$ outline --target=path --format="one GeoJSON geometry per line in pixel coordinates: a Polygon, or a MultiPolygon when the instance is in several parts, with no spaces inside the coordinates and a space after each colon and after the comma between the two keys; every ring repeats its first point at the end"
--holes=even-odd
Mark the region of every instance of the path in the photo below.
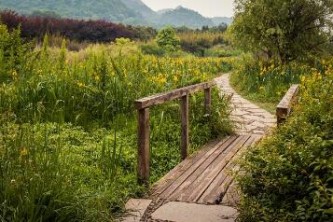
{"type": "Polygon", "coordinates": [[[203,221],[222,222],[234,221],[237,216],[237,212],[235,206],[239,199],[239,195],[236,190],[233,175],[238,173],[239,169],[235,161],[239,155],[252,145],[262,138],[272,128],[277,125],[275,116],[253,104],[236,93],[229,84],[229,74],[226,74],[215,80],[223,95],[230,97],[231,113],[231,118],[236,124],[236,135],[228,137],[223,140],[214,141],[206,145],[197,153],[186,159],[178,165],[158,182],[154,186],[151,190],[151,194],[147,200],[136,200],[129,209],[138,210],[136,216],[128,217],[126,222],[135,221],[152,221],[197,222],[203,221]],[[142,218],[143,209],[147,209],[142,218]],[[140,210],[141,214],[137,214],[140,210]]]}
{"type": "Polygon", "coordinates": [[[235,92],[235,90],[230,86],[229,81],[229,74],[226,74],[216,79],[217,83],[223,94],[231,96],[230,104],[232,109],[231,118],[236,124],[236,134],[242,135],[247,134],[254,134],[263,135],[267,133],[272,127],[276,126],[276,117],[265,110],[264,110],[245,99],[235,92]]]}

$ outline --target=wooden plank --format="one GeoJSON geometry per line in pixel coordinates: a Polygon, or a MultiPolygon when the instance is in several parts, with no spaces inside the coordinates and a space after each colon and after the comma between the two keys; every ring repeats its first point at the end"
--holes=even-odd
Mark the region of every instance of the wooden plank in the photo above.
{"type": "Polygon", "coordinates": [[[279,103],[277,107],[276,108],[277,123],[279,124],[284,122],[290,114],[292,106],[299,91],[299,85],[293,84],[295,85],[292,85],[279,103]]]}
{"type": "Polygon", "coordinates": [[[138,181],[140,184],[144,184],[148,185],[149,183],[150,166],[150,162],[149,137],[150,132],[149,117],[149,108],[145,108],[147,109],[142,109],[138,110],[138,181]]]}
{"type": "Polygon", "coordinates": [[[207,82],[189,86],[178,89],[164,93],[162,93],[143,98],[135,101],[135,105],[137,109],[141,109],[155,105],[162,104],[168,101],[169,101],[180,98],[188,94],[191,94],[211,87],[217,84],[213,81],[209,81],[211,82],[207,82]]]}
{"type": "Polygon", "coordinates": [[[233,180],[233,181],[225,192],[225,194],[222,198],[221,204],[226,206],[230,206],[233,207],[237,206],[240,201],[240,193],[237,187],[235,180],[233,180]]]}
{"type": "Polygon", "coordinates": [[[211,111],[212,102],[211,97],[211,88],[208,88],[204,90],[205,98],[205,103],[204,105],[206,114],[209,115],[210,115],[211,111]]]}
{"type": "Polygon", "coordinates": [[[206,153],[186,171],[172,183],[171,183],[169,187],[168,187],[158,195],[158,199],[168,199],[172,193],[174,193],[176,189],[177,189],[185,182],[188,177],[192,175],[192,173],[196,171],[201,165],[205,163],[206,159],[213,155],[222,151],[228,147],[230,143],[231,143],[238,137],[233,136],[232,137],[228,137],[227,139],[222,141],[216,145],[213,149],[210,150],[206,153]]]}
{"type": "Polygon", "coordinates": [[[188,169],[202,157],[206,153],[220,142],[222,142],[219,140],[214,140],[203,146],[198,152],[193,154],[187,158],[175,167],[170,171],[163,177],[158,181],[155,183],[151,190],[151,194],[154,196],[161,191],[165,190],[170,184],[184,172],[188,169]]]}
{"type": "Polygon", "coordinates": [[[250,139],[250,136],[240,136],[235,142],[230,145],[230,149],[226,150],[219,155],[200,176],[193,181],[191,181],[191,186],[187,187],[185,192],[181,194],[177,200],[179,201],[192,202],[196,202],[210,185],[218,175],[227,165],[241,148],[248,139],[250,139]]]}
{"type": "MultiPolygon", "coordinates": [[[[207,188],[200,198],[196,200],[198,203],[209,204],[215,204],[221,201],[232,180],[233,177],[230,175],[230,171],[236,166],[235,159],[235,158],[217,175],[217,176],[207,188]]],[[[261,137],[262,136],[254,136],[252,135],[243,145],[239,151],[234,157],[238,156],[243,152],[250,146],[257,142],[261,137]]]]}
{"type": "Polygon", "coordinates": [[[181,130],[182,128],[181,137],[181,156],[182,160],[186,159],[189,145],[189,97],[190,96],[186,95],[182,97],[181,104],[181,130]]]}
{"type": "Polygon", "coordinates": [[[194,189],[193,186],[195,187],[199,185],[200,185],[200,179],[197,183],[197,179],[204,175],[206,175],[205,172],[211,167],[213,162],[221,156],[224,156],[232,150],[234,146],[238,141],[238,139],[237,139],[231,143],[227,144],[224,144],[215,152],[208,158],[189,176],[188,177],[170,196],[169,194],[168,200],[175,201],[173,200],[184,201],[187,196],[186,195],[186,194],[190,195],[194,189]]]}

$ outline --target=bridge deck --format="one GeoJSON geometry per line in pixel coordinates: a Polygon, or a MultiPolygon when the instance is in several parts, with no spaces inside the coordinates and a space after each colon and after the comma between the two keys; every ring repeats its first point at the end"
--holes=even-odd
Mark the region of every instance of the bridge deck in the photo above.
{"type": "Polygon", "coordinates": [[[261,135],[250,134],[252,135],[237,135],[228,137],[221,141],[215,141],[208,144],[198,152],[182,162],[160,180],[156,184],[152,189],[150,199],[159,202],[179,201],[191,203],[210,204],[220,204],[233,206],[237,200],[237,196],[235,189],[233,189],[233,179],[239,168],[235,159],[247,148],[258,141],[263,136],[261,135]]]}

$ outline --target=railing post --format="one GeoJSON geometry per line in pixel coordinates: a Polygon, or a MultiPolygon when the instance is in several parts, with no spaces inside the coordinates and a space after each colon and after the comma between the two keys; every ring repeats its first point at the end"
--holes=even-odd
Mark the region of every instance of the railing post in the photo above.
{"type": "Polygon", "coordinates": [[[210,115],[211,111],[211,87],[208,88],[207,87],[204,91],[205,97],[205,102],[204,107],[205,105],[205,111],[207,115],[210,115]]]}
{"type": "Polygon", "coordinates": [[[150,159],[149,140],[150,134],[149,113],[149,108],[145,108],[143,109],[139,109],[138,112],[138,180],[139,184],[144,184],[149,185],[150,163],[150,159]]]}
{"type": "Polygon", "coordinates": [[[182,96],[181,101],[181,126],[182,130],[181,135],[181,156],[182,160],[186,159],[187,155],[188,148],[189,144],[189,95],[187,94],[184,96],[182,96]]]}

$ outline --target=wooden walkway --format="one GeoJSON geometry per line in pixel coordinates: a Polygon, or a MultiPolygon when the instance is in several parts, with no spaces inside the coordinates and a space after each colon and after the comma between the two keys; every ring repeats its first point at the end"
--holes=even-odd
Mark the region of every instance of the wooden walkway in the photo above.
{"type": "Polygon", "coordinates": [[[144,214],[131,217],[127,221],[170,221],[166,218],[177,218],[176,222],[181,221],[192,222],[194,218],[196,222],[202,220],[194,217],[193,212],[187,210],[194,206],[203,206],[212,205],[226,207],[224,212],[216,211],[217,214],[221,213],[224,215],[212,215],[217,217],[213,220],[223,222],[236,220],[237,212],[235,208],[239,200],[240,195],[238,192],[234,178],[241,170],[237,163],[237,158],[251,146],[255,144],[269,132],[276,124],[284,121],[291,111],[291,106],[298,91],[298,85],[292,86],[281,101],[277,108],[277,121],[275,116],[262,109],[243,98],[234,91],[229,83],[229,75],[227,74],[214,80],[214,82],[198,84],[173,91],[169,93],[152,96],[136,101],[139,115],[139,157],[138,161],[139,165],[139,180],[147,181],[149,178],[149,106],[162,103],[177,98],[181,98],[182,122],[182,156],[184,160],[160,180],[153,186],[147,200],[132,200],[137,206],[128,210],[143,210],[144,214]],[[230,136],[222,140],[217,140],[205,145],[201,150],[187,158],[188,134],[188,95],[202,89],[205,89],[205,106],[208,113],[211,105],[211,87],[215,85],[218,86],[222,94],[226,95],[230,97],[231,113],[231,118],[236,124],[235,135],[230,136]],[[166,214],[167,203],[173,204],[178,202],[186,203],[186,206],[182,205],[185,209],[172,208],[171,216],[166,214]],[[189,216],[186,220],[178,218],[179,214],[184,214],[182,213],[187,212],[189,216]],[[163,214],[156,218],[152,215],[157,212],[163,214]],[[230,216],[230,212],[236,211],[236,215],[230,216]],[[144,201],[147,206],[143,207],[141,206],[144,201]]]}
{"type": "Polygon", "coordinates": [[[257,142],[276,125],[276,117],[268,112],[251,103],[237,94],[232,88],[229,83],[229,74],[224,75],[215,79],[216,84],[220,90],[222,95],[226,95],[230,98],[231,114],[231,118],[236,124],[235,135],[224,139],[215,141],[208,144],[195,154],[189,157],[182,162],[155,184],[151,190],[151,194],[149,198],[158,203],[165,203],[173,201],[190,203],[205,204],[219,204],[235,207],[239,199],[239,195],[235,187],[234,178],[239,170],[236,159],[249,147],[257,142]]]}
{"type": "Polygon", "coordinates": [[[215,141],[207,145],[197,153],[186,159],[171,171],[156,184],[152,189],[152,193],[150,198],[158,202],[167,202],[174,201],[204,204],[215,204],[234,205],[235,201],[234,189],[230,186],[233,182],[233,178],[232,174],[238,170],[234,159],[249,146],[258,141],[261,137],[260,135],[256,135],[241,135],[231,136],[221,141],[215,141]]]}

